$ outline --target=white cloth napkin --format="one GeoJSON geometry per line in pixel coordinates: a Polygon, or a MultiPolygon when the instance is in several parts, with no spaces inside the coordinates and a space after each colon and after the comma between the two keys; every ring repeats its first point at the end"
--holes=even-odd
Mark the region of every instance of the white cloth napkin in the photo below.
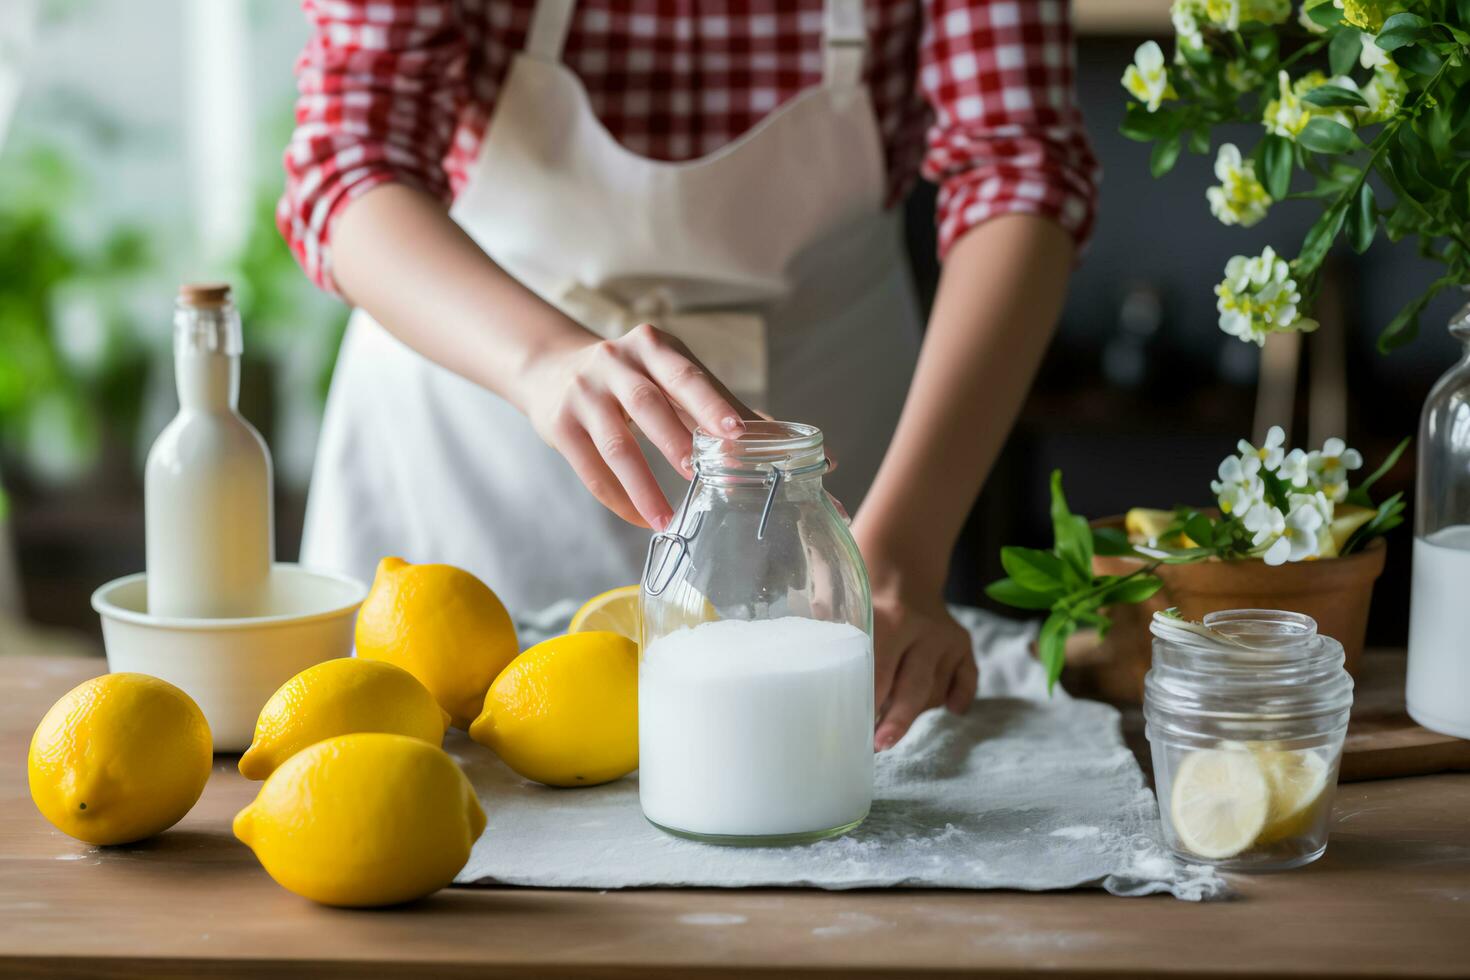
{"type": "MultiPolygon", "coordinates": [[[[1194,901],[1224,894],[1224,882],[1213,870],[1174,859],[1161,843],[1156,802],[1120,733],[1117,711],[1102,704],[1072,699],[1060,691],[1047,700],[1043,670],[1028,651],[1035,629],[975,610],[955,610],[974,638],[983,694],[963,718],[938,710],[924,714],[897,747],[878,756],[873,810],[865,823],[846,837],[788,848],[729,848],[691,842],[664,834],[642,819],[635,775],[603,786],[564,791],[521,780],[489,752],[456,732],[446,746],[471,778],[490,822],[457,883],[579,888],[788,886],[833,889],[896,887],[1045,890],[1097,885],[1119,896],[1165,892],[1194,901]]],[[[568,607],[524,625],[530,642],[564,622],[568,607]]]]}

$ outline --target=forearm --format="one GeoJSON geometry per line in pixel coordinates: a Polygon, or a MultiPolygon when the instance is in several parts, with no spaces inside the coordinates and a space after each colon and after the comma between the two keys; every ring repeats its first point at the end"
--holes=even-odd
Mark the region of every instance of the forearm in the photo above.
{"type": "Polygon", "coordinates": [[[916,370],[896,433],[854,525],[878,587],[901,574],[904,589],[941,590],[952,549],[967,515],[1016,418],[1056,326],[1075,249],[1068,234],[1049,220],[1029,215],[1006,215],[981,224],[957,241],[947,258],[916,370]]]}
{"type": "Polygon", "coordinates": [[[545,356],[586,345],[596,338],[498,267],[448,215],[442,203],[427,193],[401,183],[380,185],[346,206],[337,218],[333,232],[333,272],[337,285],[352,303],[368,312],[398,339],[435,362],[496,393],[525,410],[524,380],[530,366],[545,356]]]}

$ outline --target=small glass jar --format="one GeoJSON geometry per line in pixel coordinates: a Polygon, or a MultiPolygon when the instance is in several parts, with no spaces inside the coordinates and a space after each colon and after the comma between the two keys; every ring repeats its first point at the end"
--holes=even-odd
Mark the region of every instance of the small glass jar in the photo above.
{"type": "Polygon", "coordinates": [[[1343,648],[1337,640],[1319,634],[1311,617],[1285,611],[1245,609],[1210,613],[1199,626],[1164,614],[1155,615],[1152,669],[1145,676],[1144,710],[1165,841],[1182,859],[1240,871],[1278,870],[1310,863],[1325,851],[1340,758],[1352,701],[1353,682],[1344,668],[1343,648]]]}
{"type": "Polygon", "coordinates": [[[826,464],[821,431],[806,424],[747,421],[745,434],[732,441],[696,431],[691,488],[669,528],[652,539],[642,581],[639,704],[641,804],[646,818],[669,833],[715,843],[762,845],[796,843],[843,834],[861,823],[870,808],[873,784],[873,702],[872,605],[865,565],[845,522],[822,487],[826,464]]]}

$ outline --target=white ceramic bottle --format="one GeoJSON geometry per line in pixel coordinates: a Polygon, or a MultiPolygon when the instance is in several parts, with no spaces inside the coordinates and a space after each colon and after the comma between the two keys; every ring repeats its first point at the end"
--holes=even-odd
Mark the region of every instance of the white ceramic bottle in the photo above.
{"type": "Polygon", "coordinates": [[[145,469],[145,498],[148,612],[157,616],[218,619],[261,615],[266,605],[273,551],[272,463],[265,441],[237,412],[242,334],[239,316],[226,284],[184,285],[179,291],[174,320],[174,360],[180,411],[153,443],[145,469]]]}

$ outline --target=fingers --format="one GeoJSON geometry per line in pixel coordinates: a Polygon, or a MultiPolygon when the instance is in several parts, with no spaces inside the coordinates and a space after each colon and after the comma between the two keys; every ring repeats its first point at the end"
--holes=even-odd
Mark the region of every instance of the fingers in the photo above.
{"type": "Polygon", "coordinates": [[[557,432],[554,446],[569,462],[577,476],[597,500],[624,520],[636,525],[645,526],[645,522],[616,477],[606,464],[588,436],[579,426],[564,426],[557,432]]]}
{"type": "Polygon", "coordinates": [[[657,385],[643,374],[613,354],[605,371],[608,389],[630,419],[672,466],[687,478],[693,474],[688,461],[692,452],[691,428],[686,426],[657,385]]]}
{"type": "Polygon", "coordinates": [[[754,413],[737,399],[676,341],[644,323],[629,334],[649,376],[663,391],[673,403],[709,432],[730,438],[739,437],[745,428],[741,418],[754,417],[754,413]]]}
{"type": "Polygon", "coordinates": [[[954,673],[945,700],[945,707],[951,712],[958,715],[965,714],[974,700],[978,689],[978,667],[972,652],[967,645],[954,673]]]}
{"type": "Polygon", "coordinates": [[[624,420],[620,404],[607,392],[586,384],[579,392],[575,409],[577,417],[602,460],[615,478],[641,518],[640,522],[656,530],[662,530],[672,517],[672,509],[657,482],[633,434],[624,420]]]}
{"type": "Polygon", "coordinates": [[[874,748],[881,751],[891,748],[908,730],[919,714],[929,706],[935,682],[935,659],[920,647],[908,650],[898,668],[887,707],[875,732],[874,748]]]}

